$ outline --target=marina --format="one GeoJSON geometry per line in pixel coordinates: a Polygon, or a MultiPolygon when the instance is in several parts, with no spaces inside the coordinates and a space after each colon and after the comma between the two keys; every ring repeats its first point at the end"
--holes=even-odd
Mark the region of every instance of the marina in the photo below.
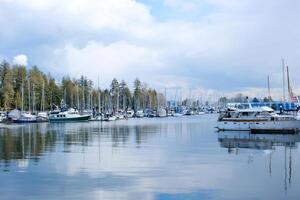
{"type": "Polygon", "coordinates": [[[300,84],[299,35],[300,1],[268,0],[264,1],[218,0],[117,0],[96,1],[92,0],[58,0],[27,1],[21,0],[0,0],[0,125],[0,200],[200,200],[300,200],[300,148],[300,84]]]}
{"type": "Polygon", "coordinates": [[[203,198],[216,199],[242,199],[246,193],[249,199],[261,198],[268,199],[295,199],[299,194],[298,188],[300,171],[297,166],[299,143],[299,135],[290,135],[250,134],[246,132],[214,132],[218,114],[210,114],[167,118],[138,118],[127,120],[121,120],[108,123],[94,122],[85,123],[81,122],[67,123],[39,123],[16,125],[7,129],[0,129],[0,175],[1,181],[0,185],[1,199],[66,199],[80,199],[85,198],[96,199],[100,196],[106,199],[139,199],[147,196],[151,199],[199,199],[203,198]]]}

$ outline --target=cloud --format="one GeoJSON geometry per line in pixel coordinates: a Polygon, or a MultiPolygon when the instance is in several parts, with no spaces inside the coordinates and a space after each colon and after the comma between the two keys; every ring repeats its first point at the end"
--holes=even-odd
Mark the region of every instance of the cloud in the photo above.
{"type": "Polygon", "coordinates": [[[23,54],[22,54],[15,56],[13,59],[13,64],[18,65],[27,66],[28,62],[27,56],[23,54]]]}
{"type": "MultiPolygon", "coordinates": [[[[21,51],[30,57],[31,64],[35,64],[58,76],[70,74],[77,76],[82,74],[92,77],[95,82],[99,73],[103,85],[108,85],[111,79],[115,77],[131,82],[135,77],[139,77],[149,83],[150,86],[161,87],[165,85],[195,87],[218,91],[222,93],[247,90],[254,87],[259,91],[265,88],[267,75],[271,75],[272,87],[281,88],[281,57],[286,58],[293,74],[300,73],[300,65],[297,41],[300,39],[299,18],[299,6],[297,2],[290,3],[282,0],[274,2],[270,0],[264,1],[212,0],[198,1],[167,0],[163,2],[151,1],[118,0],[104,1],[86,1],[80,0],[70,1],[46,0],[42,1],[0,0],[0,23],[5,27],[5,31],[0,32],[0,54],[4,57],[12,57],[21,51]],[[166,14],[164,18],[160,16],[166,14]]],[[[293,79],[295,88],[300,84],[299,80],[293,79]]]]}
{"type": "Polygon", "coordinates": [[[99,75],[101,83],[108,86],[113,77],[118,78],[119,80],[123,79],[127,80],[129,79],[133,81],[133,79],[144,73],[151,72],[160,69],[160,64],[159,57],[156,52],[146,48],[124,42],[118,42],[107,45],[94,41],[90,41],[87,45],[82,48],[76,47],[72,45],[67,45],[61,49],[57,49],[55,53],[54,65],[59,66],[66,66],[63,68],[56,68],[55,70],[62,74],[66,71],[70,73],[67,74],[77,77],[84,75],[96,80],[99,75]],[[56,64],[55,62],[58,60],[55,58],[60,58],[56,64]],[[147,67],[151,65],[151,69],[147,67]]]}

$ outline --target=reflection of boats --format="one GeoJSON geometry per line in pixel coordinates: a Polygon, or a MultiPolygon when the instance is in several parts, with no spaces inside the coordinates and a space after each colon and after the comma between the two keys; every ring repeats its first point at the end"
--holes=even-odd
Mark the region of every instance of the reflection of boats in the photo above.
{"type": "Polygon", "coordinates": [[[226,132],[219,132],[218,135],[218,140],[220,143],[221,147],[230,149],[235,148],[241,148],[262,149],[271,149],[275,146],[286,146],[295,147],[297,142],[300,142],[300,135],[298,134],[252,134],[245,132],[232,131],[228,131],[226,132]]]}
{"type": "MultiPolygon", "coordinates": [[[[291,186],[292,174],[292,149],[298,148],[296,144],[300,142],[300,134],[280,134],[282,135],[277,134],[273,135],[274,134],[252,134],[245,132],[231,131],[226,132],[218,132],[218,140],[222,148],[227,148],[229,154],[234,152],[238,155],[239,149],[252,149],[263,150],[264,153],[269,155],[269,173],[271,177],[272,171],[272,155],[275,150],[276,152],[276,147],[280,146],[280,147],[284,147],[284,188],[285,192],[288,189],[287,184],[288,181],[291,186]],[[289,148],[289,159],[288,161],[287,151],[289,148]]],[[[253,162],[253,156],[249,154],[248,158],[249,158],[248,162],[253,162]]],[[[280,148],[279,151],[283,149],[280,148]]]]}
{"type": "Polygon", "coordinates": [[[268,107],[260,107],[252,108],[250,105],[248,109],[240,109],[230,108],[226,111],[220,114],[217,127],[220,130],[229,131],[227,130],[244,131],[252,131],[257,132],[272,131],[276,132],[277,131],[282,132],[280,131],[289,132],[297,132],[300,128],[300,121],[296,119],[296,117],[292,115],[282,115],[278,114],[272,109],[268,107]]]}

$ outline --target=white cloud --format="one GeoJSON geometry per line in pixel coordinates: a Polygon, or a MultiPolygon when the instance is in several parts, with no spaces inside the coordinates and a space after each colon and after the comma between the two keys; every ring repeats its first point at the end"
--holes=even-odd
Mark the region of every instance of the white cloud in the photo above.
{"type": "MultiPolygon", "coordinates": [[[[142,73],[149,72],[159,68],[160,66],[159,58],[156,52],[149,49],[124,42],[119,42],[106,45],[91,40],[85,47],[79,48],[72,45],[67,45],[63,48],[55,51],[56,58],[60,58],[56,66],[65,66],[64,68],[58,69],[61,73],[68,72],[68,74],[76,77],[83,75],[87,76],[96,80],[99,75],[102,83],[110,83],[113,77],[121,79],[133,79],[142,73]],[[147,67],[151,65],[151,70],[147,67]]],[[[56,59],[54,59],[55,64],[56,59]]]]}
{"type": "Polygon", "coordinates": [[[13,64],[18,65],[27,66],[28,62],[27,56],[23,54],[22,54],[15,56],[13,59],[13,64]]]}
{"type": "MultiPolygon", "coordinates": [[[[129,82],[137,76],[146,81],[151,85],[161,86],[163,82],[169,85],[179,85],[180,80],[185,80],[184,85],[191,87],[205,88],[222,91],[240,91],[249,88],[255,88],[259,91],[265,87],[265,79],[267,75],[271,76],[273,88],[279,88],[281,83],[280,59],[284,56],[291,67],[293,74],[300,73],[297,42],[300,38],[300,31],[297,20],[300,16],[298,6],[282,0],[275,2],[269,0],[265,1],[211,0],[199,1],[165,0],[163,13],[173,12],[177,15],[176,9],[184,9],[190,12],[182,12],[175,18],[161,19],[155,11],[157,5],[148,5],[132,0],[89,1],[79,0],[70,1],[46,0],[40,1],[28,0],[0,0],[0,21],[6,31],[0,33],[0,54],[8,58],[7,51],[14,55],[20,49],[29,56],[32,63],[43,67],[47,70],[57,74],[87,75],[94,79],[99,75],[107,85],[113,77],[122,78],[129,82]],[[187,19],[184,15],[190,13],[197,13],[193,19],[187,19]]],[[[300,84],[299,80],[293,80],[296,87],[300,84]]]]}

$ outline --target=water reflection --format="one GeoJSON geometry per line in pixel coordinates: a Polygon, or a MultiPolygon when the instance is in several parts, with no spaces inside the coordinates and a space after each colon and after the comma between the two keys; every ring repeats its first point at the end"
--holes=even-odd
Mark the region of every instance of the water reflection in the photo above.
{"type": "Polygon", "coordinates": [[[21,126],[9,129],[0,129],[0,162],[4,162],[8,164],[10,160],[31,159],[38,162],[39,158],[46,152],[56,151],[56,146],[62,144],[63,144],[63,152],[71,152],[72,145],[84,147],[93,145],[96,140],[100,146],[101,138],[107,139],[107,138],[111,139],[111,143],[112,147],[116,148],[121,146],[125,147],[129,140],[131,135],[135,136],[136,147],[139,147],[142,143],[146,143],[148,138],[152,135],[157,134],[161,131],[162,126],[143,126],[139,125],[131,127],[124,125],[119,125],[110,127],[101,123],[88,124],[76,123],[67,123],[47,124],[32,124],[24,126],[21,126]]]}
{"type": "MultiPolygon", "coordinates": [[[[269,164],[268,168],[270,177],[272,174],[272,155],[276,149],[276,147],[284,147],[284,188],[285,192],[288,188],[288,183],[291,188],[292,172],[292,149],[296,150],[300,141],[300,134],[253,134],[246,132],[228,132],[218,132],[218,140],[222,148],[227,148],[229,154],[238,154],[240,149],[249,149],[262,150],[269,155],[269,164]]],[[[253,162],[252,157],[253,156],[249,156],[248,163],[253,162]]]]}
{"type": "Polygon", "coordinates": [[[233,132],[227,131],[225,132],[219,132],[218,135],[218,140],[220,143],[221,147],[226,148],[228,148],[228,152],[231,153],[235,150],[238,150],[238,148],[246,148],[255,149],[266,150],[270,150],[274,149],[275,146],[283,146],[288,147],[297,148],[297,143],[300,142],[300,135],[298,134],[251,134],[247,132],[233,132]]]}
{"type": "Polygon", "coordinates": [[[297,162],[299,137],[295,135],[289,136],[271,135],[251,135],[243,133],[232,133],[220,134],[213,132],[217,116],[207,115],[207,116],[175,118],[126,120],[107,123],[82,123],[36,124],[14,127],[0,131],[0,187],[1,199],[129,199],[245,199],[284,199],[297,197],[300,193],[296,187],[299,183],[300,172],[296,166],[297,162]]]}

